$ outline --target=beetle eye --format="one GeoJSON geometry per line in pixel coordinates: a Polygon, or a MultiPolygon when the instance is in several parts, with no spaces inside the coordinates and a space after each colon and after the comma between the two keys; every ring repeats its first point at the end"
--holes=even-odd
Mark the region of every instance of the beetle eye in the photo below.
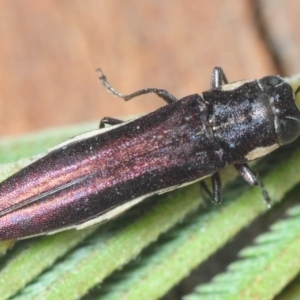
{"type": "Polygon", "coordinates": [[[280,122],[279,128],[277,128],[277,133],[279,141],[280,144],[283,145],[289,143],[293,141],[299,136],[300,128],[300,121],[299,119],[287,116],[280,122]]]}
{"type": "Polygon", "coordinates": [[[263,83],[264,87],[267,88],[273,88],[285,82],[284,81],[282,78],[281,78],[277,76],[267,76],[263,78],[259,81],[262,83],[263,83]]]}

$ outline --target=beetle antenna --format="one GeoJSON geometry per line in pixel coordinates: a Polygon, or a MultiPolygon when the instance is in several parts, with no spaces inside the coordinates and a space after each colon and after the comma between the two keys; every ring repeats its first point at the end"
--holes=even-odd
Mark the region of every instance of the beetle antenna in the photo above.
{"type": "Polygon", "coordinates": [[[112,87],[108,82],[106,77],[100,68],[99,68],[95,71],[98,72],[100,74],[99,79],[100,81],[106,89],[116,96],[124,99],[124,96],[119,92],[112,87]]]}
{"type": "Polygon", "coordinates": [[[300,91],[300,87],[299,85],[295,92],[295,97],[300,91]]]}
{"type": "Polygon", "coordinates": [[[108,82],[105,75],[104,74],[100,68],[99,67],[96,71],[100,73],[99,79],[100,81],[106,89],[116,96],[125,100],[126,101],[139,96],[142,95],[152,93],[156,94],[156,95],[164,100],[169,104],[171,104],[177,101],[177,98],[164,89],[150,88],[145,88],[128,95],[123,95],[112,87],[108,82]]]}

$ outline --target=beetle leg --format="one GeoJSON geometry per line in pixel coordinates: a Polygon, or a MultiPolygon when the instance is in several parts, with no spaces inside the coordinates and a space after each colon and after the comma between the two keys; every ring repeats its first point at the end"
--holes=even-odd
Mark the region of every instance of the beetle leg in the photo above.
{"type": "MultiPolygon", "coordinates": [[[[206,183],[204,182],[206,181],[201,181],[199,182],[200,186],[205,193],[209,198],[209,199],[213,201],[214,204],[220,204],[222,201],[222,189],[220,176],[218,172],[217,172],[213,174],[211,178],[213,192],[211,192],[206,183]]],[[[206,196],[203,200],[207,200],[206,196]]]]}
{"type": "Polygon", "coordinates": [[[126,101],[141,95],[150,93],[154,93],[159,97],[161,98],[169,104],[171,104],[177,101],[178,99],[167,91],[163,89],[151,88],[147,88],[139,90],[129,95],[123,95],[112,87],[108,82],[105,75],[103,73],[101,69],[100,68],[96,70],[100,73],[99,79],[106,89],[112,93],[116,96],[125,100],[126,101]]]}
{"type": "Polygon", "coordinates": [[[100,122],[99,127],[100,129],[105,127],[106,123],[108,125],[115,125],[123,123],[125,121],[109,117],[104,117],[100,122]]]}
{"type": "Polygon", "coordinates": [[[214,204],[220,204],[222,201],[222,188],[221,179],[219,173],[220,172],[217,172],[213,174],[211,178],[212,182],[213,196],[212,200],[213,199],[214,204]]]}
{"type": "Polygon", "coordinates": [[[246,163],[242,164],[234,164],[234,166],[237,171],[244,180],[248,183],[253,186],[255,186],[259,185],[259,181],[257,176],[255,175],[254,174],[250,168],[246,163]]]}
{"type": "Polygon", "coordinates": [[[200,193],[203,200],[203,204],[206,206],[209,206],[211,204],[213,197],[213,195],[211,191],[208,187],[205,181],[206,180],[203,180],[199,182],[200,189],[200,193]]]}
{"type": "Polygon", "coordinates": [[[267,204],[268,208],[271,208],[271,199],[269,195],[267,190],[265,188],[261,180],[259,180],[258,183],[262,192],[262,195],[266,204],[267,204]]]}
{"type": "Polygon", "coordinates": [[[228,81],[222,68],[220,67],[215,67],[213,70],[211,80],[211,88],[216,88],[222,86],[224,84],[228,84],[228,81]]]}
{"type": "Polygon", "coordinates": [[[203,180],[199,182],[200,186],[204,192],[206,197],[207,196],[208,196],[210,200],[211,199],[213,198],[213,194],[212,193],[208,187],[204,180],[203,180]]]}
{"type": "Polygon", "coordinates": [[[268,193],[260,179],[253,173],[249,166],[245,163],[246,164],[234,164],[234,166],[237,171],[244,180],[248,183],[253,186],[259,186],[262,192],[262,195],[266,204],[270,207],[271,200],[268,193]]]}

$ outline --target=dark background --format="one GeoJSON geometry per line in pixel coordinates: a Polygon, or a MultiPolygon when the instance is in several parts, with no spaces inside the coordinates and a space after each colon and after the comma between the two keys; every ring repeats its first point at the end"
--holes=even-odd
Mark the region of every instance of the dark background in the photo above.
{"type": "Polygon", "coordinates": [[[178,97],[202,91],[209,88],[211,72],[214,66],[222,66],[231,81],[247,78],[256,78],[269,74],[289,75],[300,71],[299,55],[300,51],[300,4],[299,0],[246,1],[233,0],[221,1],[202,1],[198,0],[182,1],[93,0],[83,1],[66,0],[62,1],[11,1],[0,1],[0,135],[17,135],[49,127],[99,120],[104,116],[121,117],[150,112],[164,104],[162,100],[150,95],[124,103],[106,92],[97,79],[96,68],[101,67],[114,87],[126,94],[145,87],[165,88],[178,97]]]}

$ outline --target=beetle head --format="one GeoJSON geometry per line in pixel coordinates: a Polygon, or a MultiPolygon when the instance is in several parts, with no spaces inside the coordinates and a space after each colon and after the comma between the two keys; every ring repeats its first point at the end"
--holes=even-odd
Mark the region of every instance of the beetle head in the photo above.
{"type": "Polygon", "coordinates": [[[289,143],[295,140],[300,134],[300,113],[295,101],[295,96],[291,85],[282,78],[278,76],[267,76],[258,81],[267,96],[273,112],[274,116],[274,120],[275,128],[278,139],[279,144],[282,145],[289,143]]]}

